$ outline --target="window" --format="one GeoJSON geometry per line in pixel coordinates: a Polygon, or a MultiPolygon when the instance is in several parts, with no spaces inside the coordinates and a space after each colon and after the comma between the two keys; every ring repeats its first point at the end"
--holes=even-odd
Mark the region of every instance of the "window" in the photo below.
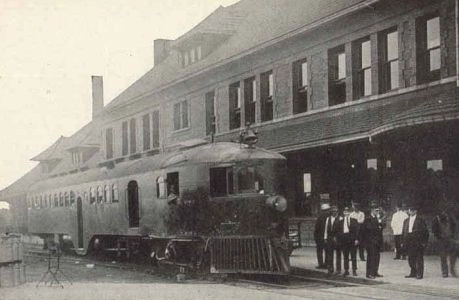
{"type": "Polygon", "coordinates": [[[305,112],[308,110],[308,65],[306,59],[301,60],[293,63],[293,113],[295,114],[305,112]]]}
{"type": "Polygon", "coordinates": [[[164,178],[161,176],[157,178],[156,183],[157,198],[165,198],[166,196],[166,187],[164,178]]]}
{"type": "Polygon", "coordinates": [[[128,131],[128,122],[126,121],[122,123],[122,155],[127,155],[128,153],[128,146],[129,142],[128,131]]]}
{"type": "Polygon", "coordinates": [[[358,99],[367,96],[371,95],[372,91],[372,87],[371,62],[371,41],[367,38],[365,39],[354,43],[353,52],[355,54],[354,59],[355,80],[354,81],[354,99],[358,99]]]}
{"type": "Polygon", "coordinates": [[[399,49],[398,44],[398,33],[396,29],[391,29],[381,33],[379,37],[380,48],[379,51],[379,55],[381,59],[380,85],[380,89],[381,93],[383,93],[395,89],[399,88],[399,66],[398,53],[399,49]]]}
{"type": "Polygon", "coordinates": [[[263,190],[263,181],[262,177],[257,174],[255,168],[253,167],[244,167],[238,170],[238,192],[242,193],[253,192],[257,192],[257,193],[262,190],[263,190]]]}
{"type": "Polygon", "coordinates": [[[111,199],[113,203],[117,202],[119,201],[118,194],[118,189],[116,184],[113,184],[112,187],[111,193],[112,191],[111,199]]]}
{"type": "Polygon", "coordinates": [[[63,193],[59,193],[59,207],[63,207],[64,205],[64,197],[63,193]]]}
{"type": "Polygon", "coordinates": [[[58,195],[56,194],[54,194],[54,207],[58,207],[59,205],[58,195]]]}
{"type": "Polygon", "coordinates": [[[150,127],[150,114],[145,114],[142,119],[143,131],[143,150],[146,151],[150,149],[151,147],[151,143],[150,138],[151,140],[150,127]]]}
{"type": "Polygon", "coordinates": [[[189,58],[188,53],[184,53],[184,66],[188,66],[189,62],[189,58]]]}
{"type": "Polygon", "coordinates": [[[232,84],[229,87],[229,108],[230,126],[230,130],[233,129],[240,128],[241,124],[241,114],[240,116],[241,108],[241,101],[240,84],[241,83],[237,82],[232,84]]]}
{"type": "Polygon", "coordinates": [[[66,192],[64,194],[64,206],[67,207],[70,205],[70,201],[69,194],[70,193],[66,192]]]}
{"type": "Polygon", "coordinates": [[[106,138],[106,159],[112,159],[113,157],[113,130],[112,128],[108,128],[107,127],[105,136],[106,138]]]}
{"type": "Polygon", "coordinates": [[[212,168],[209,170],[210,174],[210,192],[211,196],[224,196],[229,194],[233,194],[233,171],[232,167],[222,167],[220,168],[212,168]]]}
{"type": "Polygon", "coordinates": [[[215,114],[215,93],[216,92],[212,91],[205,94],[205,98],[206,116],[206,135],[210,135],[214,133],[216,133],[215,114]]]}
{"type": "Polygon", "coordinates": [[[80,166],[83,162],[83,153],[80,151],[73,151],[71,152],[72,156],[72,162],[74,166],[80,166]]]}
{"type": "Polygon", "coordinates": [[[417,76],[419,82],[427,82],[441,79],[440,78],[441,57],[440,40],[440,18],[437,16],[431,16],[420,18],[416,21],[416,31],[417,53],[417,69],[418,71],[417,76]]]}
{"type": "Polygon", "coordinates": [[[89,195],[90,199],[88,200],[90,200],[90,204],[94,204],[96,201],[96,191],[94,187],[91,187],[90,190],[89,195]]]}
{"type": "Polygon", "coordinates": [[[159,148],[160,143],[159,140],[160,139],[159,134],[160,131],[159,126],[159,111],[157,110],[152,112],[152,132],[153,148],[159,148]]]}
{"type": "Polygon", "coordinates": [[[190,51],[190,57],[191,63],[194,63],[195,61],[195,50],[193,47],[190,51]]]}
{"type": "Polygon", "coordinates": [[[245,122],[247,123],[254,124],[256,120],[255,118],[256,116],[256,102],[257,100],[256,81],[255,77],[251,77],[253,78],[249,78],[244,81],[244,93],[245,115],[245,122]]]}
{"type": "Polygon", "coordinates": [[[104,189],[104,194],[103,198],[105,203],[109,203],[111,202],[110,195],[111,197],[110,192],[110,186],[108,185],[106,185],[104,189]]]}
{"type": "Polygon", "coordinates": [[[70,193],[70,205],[73,206],[74,206],[75,202],[75,194],[72,190],[70,193]]]}
{"type": "Polygon", "coordinates": [[[346,102],[346,57],[345,52],[344,45],[343,45],[336,48],[329,50],[329,106],[337,105],[346,102]]]}
{"type": "Polygon", "coordinates": [[[167,180],[166,178],[167,184],[167,195],[171,194],[169,193],[174,193],[175,195],[179,195],[179,173],[177,172],[173,172],[171,173],[167,173],[167,180]]]}
{"type": "Polygon", "coordinates": [[[136,148],[136,119],[131,119],[130,122],[129,126],[130,132],[130,154],[132,154],[136,153],[137,149],[136,148]]]}
{"type": "Polygon", "coordinates": [[[98,186],[97,191],[97,203],[102,203],[103,201],[103,188],[100,186],[98,186]]]}
{"type": "Polygon", "coordinates": [[[274,88],[273,75],[272,71],[268,71],[268,72],[261,74],[260,78],[261,110],[261,122],[272,120],[273,118],[273,98],[274,88]]]}
{"type": "Polygon", "coordinates": [[[185,67],[198,61],[202,59],[202,48],[199,44],[199,46],[193,47],[185,51],[181,52],[181,58],[182,62],[181,62],[184,67],[185,67]]]}
{"type": "Polygon", "coordinates": [[[174,130],[178,130],[183,129],[189,127],[188,120],[188,103],[187,99],[182,101],[174,104],[174,130]]]}

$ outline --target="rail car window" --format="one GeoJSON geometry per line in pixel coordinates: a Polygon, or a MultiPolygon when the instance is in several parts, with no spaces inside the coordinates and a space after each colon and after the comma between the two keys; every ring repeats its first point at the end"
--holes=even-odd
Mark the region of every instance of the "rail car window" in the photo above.
{"type": "Polygon", "coordinates": [[[233,171],[232,167],[222,167],[220,168],[211,168],[209,172],[210,172],[210,190],[211,196],[224,196],[229,194],[233,194],[233,171]]]}
{"type": "Polygon", "coordinates": [[[245,168],[241,168],[238,172],[238,191],[242,193],[253,192],[257,192],[257,193],[263,190],[263,179],[256,171],[254,167],[243,167],[245,168]]]}
{"type": "Polygon", "coordinates": [[[156,183],[157,198],[165,198],[166,196],[166,187],[164,178],[161,176],[157,178],[156,183]]]}
{"type": "Polygon", "coordinates": [[[104,191],[104,202],[109,203],[111,202],[110,195],[110,189],[109,185],[106,185],[104,191]]]}
{"type": "Polygon", "coordinates": [[[70,203],[69,198],[69,193],[67,192],[65,192],[64,197],[64,202],[65,200],[64,205],[66,207],[68,207],[70,203]]]}
{"type": "Polygon", "coordinates": [[[70,206],[74,206],[75,202],[75,194],[72,190],[70,193],[70,206]]]}
{"type": "Polygon", "coordinates": [[[112,202],[117,202],[119,201],[118,190],[117,186],[118,185],[114,184],[112,186],[112,197],[111,195],[112,202]]]}
{"type": "Polygon", "coordinates": [[[96,192],[94,187],[91,187],[90,190],[89,194],[90,200],[90,204],[94,204],[96,201],[96,192]]]}
{"type": "Polygon", "coordinates": [[[97,191],[97,203],[102,203],[103,199],[103,190],[101,186],[98,186],[97,191]]]}
{"type": "Polygon", "coordinates": [[[63,193],[59,193],[59,206],[62,207],[64,206],[64,197],[63,193]]]}

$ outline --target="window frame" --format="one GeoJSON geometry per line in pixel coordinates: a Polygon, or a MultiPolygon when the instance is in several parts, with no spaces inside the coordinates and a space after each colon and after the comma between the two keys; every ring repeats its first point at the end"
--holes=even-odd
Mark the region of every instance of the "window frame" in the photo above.
{"type": "Polygon", "coordinates": [[[437,12],[429,14],[420,17],[416,19],[416,61],[417,79],[418,83],[425,83],[435,81],[441,79],[442,57],[441,35],[442,23],[442,19],[439,14],[437,12]],[[438,19],[438,38],[439,44],[429,48],[428,39],[428,21],[438,19]],[[431,53],[438,50],[439,65],[438,69],[431,70],[430,66],[431,53]]]}
{"type": "Polygon", "coordinates": [[[190,108],[188,102],[189,101],[185,99],[177,102],[173,104],[173,127],[174,131],[179,131],[187,129],[190,127],[190,108]],[[178,107],[178,110],[175,109],[178,107]]]}
{"type": "Polygon", "coordinates": [[[296,61],[292,63],[292,76],[293,102],[292,104],[293,114],[297,114],[302,113],[308,111],[308,104],[309,99],[308,95],[309,89],[309,66],[307,58],[303,58],[296,61]],[[305,76],[304,75],[304,64],[306,69],[305,76]],[[304,82],[304,76],[306,78],[306,85],[304,82]]]}
{"type": "Polygon", "coordinates": [[[229,85],[229,119],[230,117],[229,124],[229,128],[230,130],[237,129],[241,128],[241,87],[240,80],[229,85]]]}
{"type": "Polygon", "coordinates": [[[354,87],[354,100],[355,100],[370,96],[372,95],[372,54],[371,56],[372,48],[371,38],[368,36],[358,40],[353,43],[353,55],[354,79],[353,83],[354,87]],[[364,54],[364,45],[368,45],[367,54],[369,57],[367,58],[364,54]],[[365,65],[364,62],[369,59],[369,63],[365,65]],[[367,75],[369,75],[369,79],[367,82],[367,75]],[[367,89],[370,91],[367,94],[367,89]]]}
{"type": "Polygon", "coordinates": [[[347,59],[345,48],[345,45],[343,44],[328,50],[328,84],[329,88],[328,93],[328,103],[329,107],[345,103],[346,99],[347,89],[346,82],[348,74],[347,65],[346,63],[347,59]],[[344,77],[340,76],[340,66],[339,59],[340,55],[344,55],[344,77]]]}
{"type": "Polygon", "coordinates": [[[274,119],[274,109],[273,100],[275,91],[274,88],[274,77],[273,70],[270,70],[260,74],[260,94],[261,116],[261,122],[265,122],[270,121],[274,119]]]}
{"type": "Polygon", "coordinates": [[[380,93],[385,93],[390,91],[395,90],[400,88],[400,82],[399,49],[399,34],[397,26],[394,26],[379,33],[379,47],[378,51],[380,59],[380,76],[379,81],[380,93]],[[389,57],[389,36],[396,33],[396,41],[397,45],[394,57],[389,57]],[[395,72],[397,78],[393,78],[393,66],[395,66],[397,71],[395,72]],[[393,82],[397,83],[394,87],[393,82]]]}

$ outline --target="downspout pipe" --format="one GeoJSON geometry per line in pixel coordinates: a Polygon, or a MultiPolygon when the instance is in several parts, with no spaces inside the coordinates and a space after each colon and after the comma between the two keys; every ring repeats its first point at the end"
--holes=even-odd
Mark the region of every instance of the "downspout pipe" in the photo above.
{"type": "Polygon", "coordinates": [[[456,82],[456,86],[459,87],[459,0],[455,0],[455,19],[456,39],[456,82]]]}

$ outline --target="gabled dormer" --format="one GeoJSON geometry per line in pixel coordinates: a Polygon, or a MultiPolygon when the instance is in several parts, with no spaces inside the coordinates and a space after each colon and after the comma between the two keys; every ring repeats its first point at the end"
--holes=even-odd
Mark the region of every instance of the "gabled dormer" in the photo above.
{"type": "Polygon", "coordinates": [[[38,161],[40,164],[41,170],[43,174],[47,174],[52,172],[62,159],[64,159],[64,154],[63,150],[67,145],[68,141],[68,137],[61,136],[55,143],[45,150],[30,160],[34,161],[38,161]]]}
{"type": "Polygon", "coordinates": [[[227,7],[221,6],[191,30],[170,43],[170,48],[175,50],[180,54],[178,55],[179,63],[184,67],[199,62],[216,49],[226,40],[236,32],[242,21],[246,18],[248,13],[243,6],[238,3],[227,7]]]}

